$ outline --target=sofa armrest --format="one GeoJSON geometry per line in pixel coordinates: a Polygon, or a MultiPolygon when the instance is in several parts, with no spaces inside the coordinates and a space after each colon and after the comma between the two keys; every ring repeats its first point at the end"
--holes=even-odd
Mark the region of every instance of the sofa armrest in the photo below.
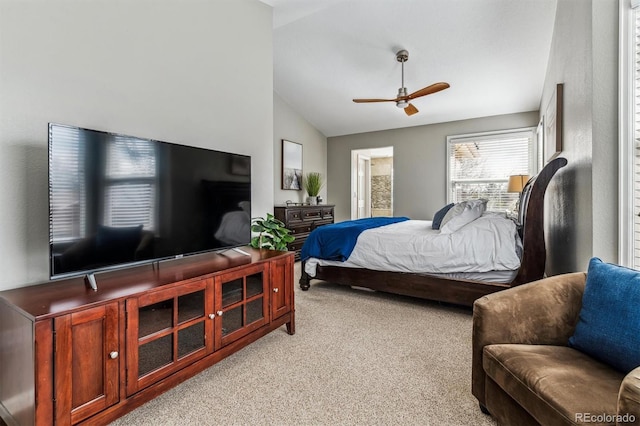
{"type": "Polygon", "coordinates": [[[622,416],[627,415],[628,419],[627,424],[640,424],[640,366],[627,374],[623,380],[620,389],[618,397],[618,415],[622,416]],[[631,416],[633,416],[634,420],[631,420],[631,416]]]}
{"type": "Polygon", "coordinates": [[[472,366],[472,392],[484,407],[485,374],[483,370],[482,354],[484,346],[492,344],[512,343],[533,344],[566,345],[576,326],[582,303],[582,297],[586,280],[586,273],[581,272],[554,276],[488,295],[476,300],[473,307],[472,366]]]}

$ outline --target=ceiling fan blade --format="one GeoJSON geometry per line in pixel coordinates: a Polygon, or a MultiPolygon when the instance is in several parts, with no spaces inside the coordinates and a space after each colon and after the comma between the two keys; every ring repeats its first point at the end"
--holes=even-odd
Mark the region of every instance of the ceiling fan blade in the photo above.
{"type": "Polygon", "coordinates": [[[451,86],[447,83],[443,82],[438,82],[414,92],[408,95],[407,99],[414,99],[423,96],[435,93],[442,90],[449,88],[451,86]]]}
{"type": "Polygon", "coordinates": [[[409,116],[410,116],[420,111],[412,104],[410,102],[407,107],[404,108],[405,113],[409,116]]]}
{"type": "Polygon", "coordinates": [[[384,102],[391,101],[395,102],[398,100],[396,99],[353,99],[353,102],[357,103],[361,103],[380,102],[384,102]]]}

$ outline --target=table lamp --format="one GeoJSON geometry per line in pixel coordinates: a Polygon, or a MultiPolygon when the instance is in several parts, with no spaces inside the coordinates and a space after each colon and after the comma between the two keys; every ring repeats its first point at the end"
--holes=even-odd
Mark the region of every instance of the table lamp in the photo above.
{"type": "MultiPolygon", "coordinates": [[[[530,179],[529,175],[523,174],[517,175],[511,175],[509,178],[507,192],[521,193],[524,187],[529,180],[530,179]]],[[[516,214],[519,210],[520,206],[519,207],[520,201],[520,197],[519,195],[516,201],[515,208],[516,214]]]]}

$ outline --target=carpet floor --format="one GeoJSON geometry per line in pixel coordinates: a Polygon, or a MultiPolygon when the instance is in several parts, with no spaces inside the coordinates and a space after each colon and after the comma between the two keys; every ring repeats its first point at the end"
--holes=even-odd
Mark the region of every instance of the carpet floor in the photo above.
{"type": "Polygon", "coordinates": [[[296,335],[288,336],[284,326],[112,423],[116,426],[155,425],[443,425],[496,425],[493,420],[479,411],[477,400],[471,395],[471,350],[472,318],[470,309],[399,296],[354,289],[314,280],[309,291],[303,292],[298,288],[299,267],[296,263],[296,335]]]}

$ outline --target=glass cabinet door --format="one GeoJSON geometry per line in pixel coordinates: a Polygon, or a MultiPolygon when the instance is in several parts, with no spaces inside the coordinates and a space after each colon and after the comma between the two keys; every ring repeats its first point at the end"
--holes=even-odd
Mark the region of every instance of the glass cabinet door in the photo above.
{"type": "Polygon", "coordinates": [[[267,290],[268,280],[268,264],[259,264],[233,273],[225,274],[216,278],[215,288],[216,296],[216,304],[215,337],[217,349],[255,330],[268,322],[268,294],[267,290]]]}
{"type": "Polygon", "coordinates": [[[212,335],[213,325],[210,317],[206,312],[212,312],[212,280],[203,280],[164,290],[157,291],[127,300],[127,392],[131,394],[166,376],[187,364],[213,351],[213,339],[206,337],[212,335]]]}

